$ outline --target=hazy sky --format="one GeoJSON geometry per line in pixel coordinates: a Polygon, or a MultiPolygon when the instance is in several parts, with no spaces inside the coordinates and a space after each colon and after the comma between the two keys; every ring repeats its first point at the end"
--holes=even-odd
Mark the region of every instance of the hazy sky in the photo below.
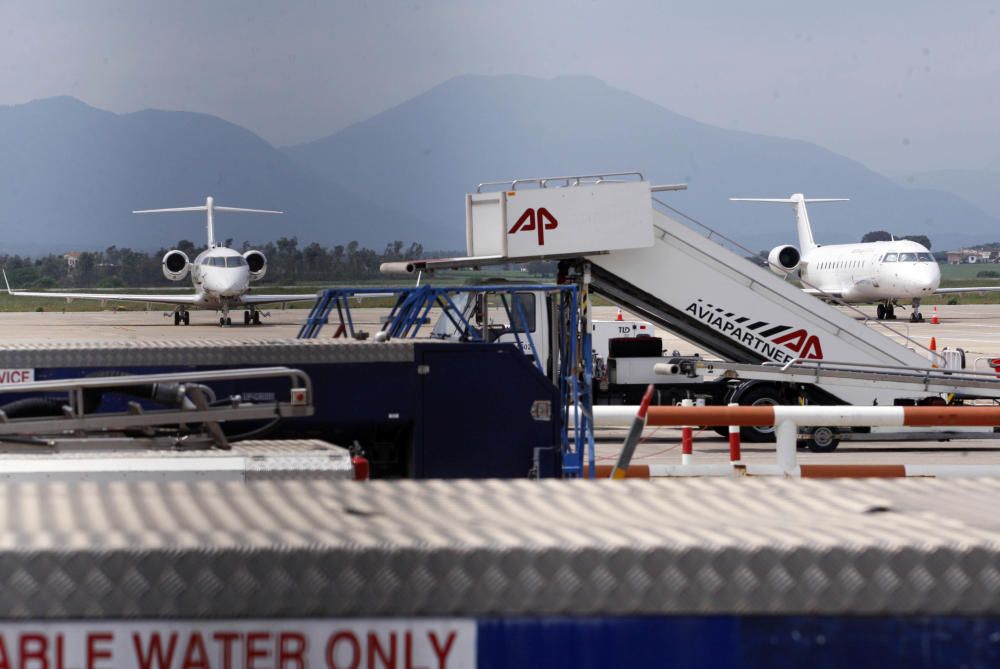
{"type": "Polygon", "coordinates": [[[363,3],[351,1],[264,0],[4,1],[0,5],[0,105],[67,93],[95,106],[123,113],[149,107],[207,112],[248,127],[277,146],[315,139],[401,102],[461,73],[518,73],[548,77],[564,74],[589,74],[681,113],[711,124],[812,141],[878,169],[893,172],[1000,165],[1000,3],[901,0],[812,3],[761,0],[718,2],[572,2],[552,1],[363,3]]]}

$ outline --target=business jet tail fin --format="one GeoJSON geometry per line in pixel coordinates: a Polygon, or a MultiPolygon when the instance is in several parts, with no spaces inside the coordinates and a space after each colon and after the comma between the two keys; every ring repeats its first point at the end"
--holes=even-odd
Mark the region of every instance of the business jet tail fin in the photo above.
{"type": "Polygon", "coordinates": [[[207,236],[208,246],[213,249],[216,245],[214,233],[214,219],[213,215],[214,211],[229,212],[282,214],[282,211],[253,209],[222,206],[216,206],[214,203],[214,198],[210,196],[206,198],[206,204],[201,206],[139,210],[131,212],[136,214],[157,213],[196,212],[202,211],[207,212],[207,236]]]}

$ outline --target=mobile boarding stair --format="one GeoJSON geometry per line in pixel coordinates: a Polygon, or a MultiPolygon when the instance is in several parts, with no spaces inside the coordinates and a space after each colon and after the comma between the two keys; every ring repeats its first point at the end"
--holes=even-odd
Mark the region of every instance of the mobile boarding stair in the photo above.
{"type": "MultiPolygon", "coordinates": [[[[837,360],[860,366],[924,369],[930,359],[943,366],[944,358],[903,335],[905,346],[751,262],[711,239],[722,236],[709,229],[709,238],[660,211],[675,210],[655,196],[659,192],[683,190],[685,185],[653,186],[637,172],[596,175],[526,179],[482,184],[466,198],[467,257],[385,263],[383,273],[402,274],[548,259],[560,260],[568,278],[577,280],[582,288],[581,304],[586,308],[589,288],[728,361],[745,365],[784,364],[799,359],[811,361],[837,360]]],[[[823,375],[809,381],[825,402],[864,405],[925,401],[939,396],[920,383],[892,385],[832,383],[823,375]]],[[[979,381],[953,387],[952,397],[1000,399],[1000,382],[979,381]]]]}

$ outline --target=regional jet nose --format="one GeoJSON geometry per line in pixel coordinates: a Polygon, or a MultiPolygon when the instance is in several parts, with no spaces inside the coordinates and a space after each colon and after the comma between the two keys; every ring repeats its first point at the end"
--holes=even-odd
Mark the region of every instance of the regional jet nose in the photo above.
{"type": "Polygon", "coordinates": [[[918,265],[918,270],[915,277],[915,281],[919,290],[924,293],[932,293],[938,289],[941,279],[939,266],[935,263],[929,263],[918,265]]]}

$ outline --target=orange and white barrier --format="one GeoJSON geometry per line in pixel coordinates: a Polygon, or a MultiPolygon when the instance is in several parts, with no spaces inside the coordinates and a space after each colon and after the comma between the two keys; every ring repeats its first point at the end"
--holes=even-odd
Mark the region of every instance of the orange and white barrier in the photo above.
{"type": "MultiPolygon", "coordinates": [[[[950,465],[928,464],[919,465],[853,464],[819,464],[799,465],[790,473],[773,464],[720,463],[695,465],[649,464],[631,464],[625,473],[625,478],[681,478],[713,476],[751,477],[774,476],[788,476],[798,478],[900,478],[904,477],[947,478],[1000,477],[1000,465],[950,465]]],[[[607,477],[611,470],[611,465],[598,465],[595,469],[597,478],[607,477]]]]}
{"type": "Polygon", "coordinates": [[[655,406],[649,408],[646,419],[647,426],[669,426],[680,427],[692,425],[711,427],[736,426],[774,426],[776,441],[776,465],[743,465],[739,463],[708,465],[646,465],[649,476],[692,476],[740,474],[747,475],[781,475],[801,477],[885,476],[1000,476],[1000,465],[798,465],[797,460],[797,440],[800,426],[860,427],[1000,426],[1000,406],[757,406],[655,406]]]}

